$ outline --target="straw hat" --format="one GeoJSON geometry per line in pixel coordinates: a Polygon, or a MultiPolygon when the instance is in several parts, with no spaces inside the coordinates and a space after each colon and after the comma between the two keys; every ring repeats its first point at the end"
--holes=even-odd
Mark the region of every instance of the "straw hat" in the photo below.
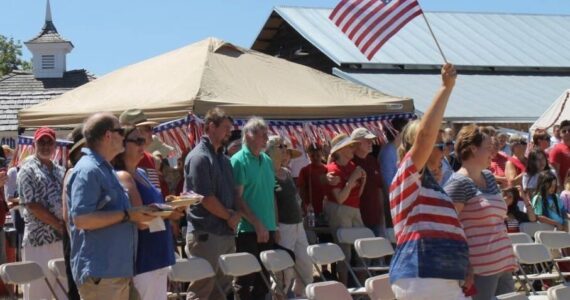
{"type": "Polygon", "coordinates": [[[123,125],[138,126],[149,126],[154,127],[158,125],[158,123],[157,122],[149,121],[148,120],[145,114],[144,114],[142,110],[138,109],[128,109],[121,114],[119,118],[120,122],[123,125]]]}
{"type": "Polygon", "coordinates": [[[285,139],[284,141],[287,146],[287,150],[292,160],[299,157],[302,156],[303,153],[293,147],[291,142],[289,140],[285,139]]]}
{"type": "Polygon", "coordinates": [[[161,155],[165,158],[173,151],[174,151],[174,147],[171,146],[164,143],[155,135],[153,135],[151,144],[147,147],[146,146],[146,151],[152,153],[156,151],[159,151],[161,155]]]}
{"type": "Polygon", "coordinates": [[[339,135],[335,136],[331,142],[331,146],[330,155],[331,155],[346,147],[359,143],[359,141],[355,140],[354,140],[349,136],[345,134],[337,134],[339,135]]]}

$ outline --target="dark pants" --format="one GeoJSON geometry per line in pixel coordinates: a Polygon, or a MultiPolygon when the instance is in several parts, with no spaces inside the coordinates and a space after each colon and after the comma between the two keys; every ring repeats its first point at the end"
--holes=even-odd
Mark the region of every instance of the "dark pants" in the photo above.
{"type": "MultiPolygon", "coordinates": [[[[260,274],[260,272],[248,275],[239,277],[234,281],[234,289],[240,300],[257,299],[265,299],[266,295],[269,291],[260,274]]],[[[266,243],[257,243],[257,237],[255,232],[239,233],[236,238],[236,252],[244,252],[251,253],[259,259],[259,254],[263,251],[274,249],[274,232],[270,231],[269,241],[266,243]]],[[[262,271],[268,279],[268,274],[266,270],[262,266],[262,271]]]]}
{"type": "Polygon", "coordinates": [[[80,300],[80,298],[77,287],[73,279],[71,271],[70,260],[70,238],[67,232],[63,235],[62,239],[65,265],[67,278],[68,288],[68,298],[71,300],[80,300]]]}

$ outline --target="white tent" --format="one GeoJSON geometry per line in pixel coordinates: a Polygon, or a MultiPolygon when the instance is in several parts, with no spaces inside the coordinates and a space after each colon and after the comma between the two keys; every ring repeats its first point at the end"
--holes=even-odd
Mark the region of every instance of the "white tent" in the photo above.
{"type": "Polygon", "coordinates": [[[530,130],[531,132],[539,128],[546,129],[550,128],[556,124],[560,124],[564,120],[570,120],[570,104],[568,102],[570,95],[570,89],[568,89],[558,97],[558,99],[552,103],[552,104],[537,120],[531,127],[530,130]]]}

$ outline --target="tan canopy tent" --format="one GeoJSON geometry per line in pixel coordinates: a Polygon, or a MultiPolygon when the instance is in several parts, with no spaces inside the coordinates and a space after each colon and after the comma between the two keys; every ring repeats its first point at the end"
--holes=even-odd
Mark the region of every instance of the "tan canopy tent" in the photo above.
{"type": "Polygon", "coordinates": [[[18,124],[22,127],[37,127],[41,126],[68,127],[81,123],[85,117],[95,112],[108,111],[118,114],[129,108],[141,108],[153,121],[162,122],[183,117],[191,112],[202,116],[210,107],[219,106],[238,118],[256,115],[276,119],[318,119],[376,115],[390,113],[413,113],[414,109],[412,99],[390,96],[379,92],[289,61],[239,47],[214,38],[209,38],[202,41],[120,69],[66,93],[54,99],[20,111],[18,124]]]}
{"type": "Polygon", "coordinates": [[[552,104],[535,122],[530,129],[531,132],[537,129],[549,129],[555,125],[560,123],[565,120],[570,120],[570,103],[567,103],[569,99],[570,95],[570,89],[565,91],[552,104]]]}

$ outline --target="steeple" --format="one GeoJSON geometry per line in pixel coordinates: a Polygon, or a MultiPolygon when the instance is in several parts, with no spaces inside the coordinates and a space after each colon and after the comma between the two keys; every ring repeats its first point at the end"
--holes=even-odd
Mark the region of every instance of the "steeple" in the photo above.
{"type": "Polygon", "coordinates": [[[52,17],[50,1],[46,0],[46,6],[45,21],[41,31],[37,36],[25,43],[27,47],[33,55],[32,59],[34,76],[37,78],[61,78],[66,70],[66,54],[70,52],[73,48],[73,43],[62,38],[58,32],[53,22],[52,17]]]}
{"type": "Polygon", "coordinates": [[[45,20],[46,24],[48,22],[52,22],[51,9],[50,2],[51,1],[47,0],[46,5],[46,15],[45,20]]]}

